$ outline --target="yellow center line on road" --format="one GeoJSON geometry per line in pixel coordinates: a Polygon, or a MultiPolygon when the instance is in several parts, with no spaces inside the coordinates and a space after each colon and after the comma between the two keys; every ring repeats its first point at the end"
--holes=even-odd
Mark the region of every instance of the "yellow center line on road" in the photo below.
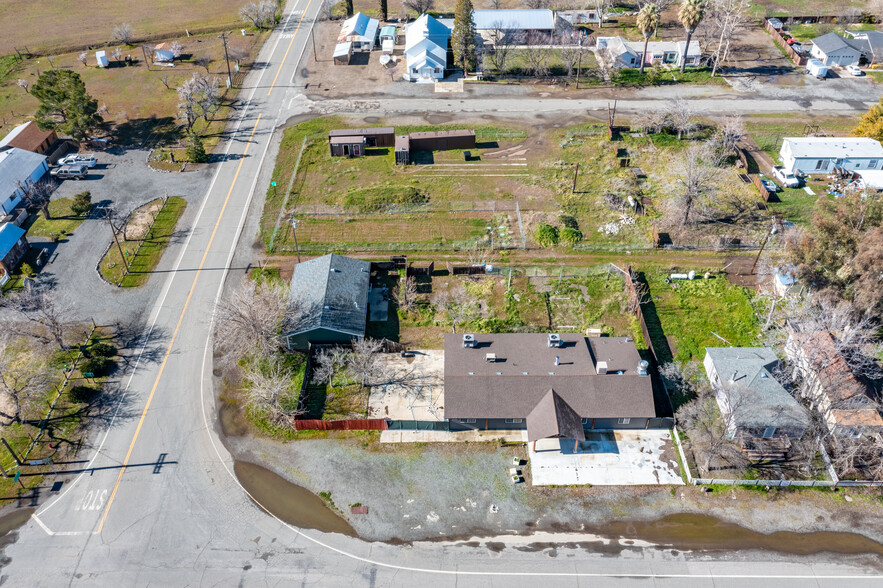
{"type": "Polygon", "coordinates": [[[270,96],[275,86],[282,69],[298,32],[305,17],[311,4],[312,0],[309,0],[302,14],[295,31],[294,32],[281,62],[280,63],[279,68],[268,91],[267,96],[270,96]]]}
{"type": "Polygon", "coordinates": [[[261,117],[261,113],[259,113],[249,137],[222,207],[206,248],[199,265],[193,282],[163,358],[158,372],[142,413],[132,440],[98,527],[96,534],[101,533],[124,474],[126,470],[153,398],[157,389],[174,344],[194,293],[201,273],[230,199],[247,154],[261,117]]]}

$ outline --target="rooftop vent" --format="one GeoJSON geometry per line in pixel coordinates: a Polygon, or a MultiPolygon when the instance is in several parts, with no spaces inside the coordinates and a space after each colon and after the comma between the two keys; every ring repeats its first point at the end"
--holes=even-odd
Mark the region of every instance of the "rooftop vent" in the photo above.
{"type": "Polygon", "coordinates": [[[607,374],[608,366],[606,361],[598,361],[596,365],[596,371],[598,375],[605,375],[607,374]]]}
{"type": "Polygon", "coordinates": [[[472,334],[464,334],[462,340],[464,348],[474,348],[476,345],[475,336],[472,334]]]}
{"type": "Polygon", "coordinates": [[[324,310],[331,310],[331,307],[329,305],[325,305],[324,308],[324,310]]]}
{"type": "Polygon", "coordinates": [[[494,363],[497,361],[496,354],[494,353],[487,353],[485,358],[487,363],[494,363]]]}
{"type": "Polygon", "coordinates": [[[549,333],[548,336],[548,347],[553,348],[558,348],[562,346],[562,341],[560,335],[556,333],[549,333]]]}
{"type": "Polygon", "coordinates": [[[330,272],[334,273],[338,273],[341,271],[335,268],[331,268],[330,271],[330,272]]]}
{"type": "Polygon", "coordinates": [[[648,376],[649,362],[645,360],[641,360],[638,365],[637,372],[639,376],[648,376]]]}

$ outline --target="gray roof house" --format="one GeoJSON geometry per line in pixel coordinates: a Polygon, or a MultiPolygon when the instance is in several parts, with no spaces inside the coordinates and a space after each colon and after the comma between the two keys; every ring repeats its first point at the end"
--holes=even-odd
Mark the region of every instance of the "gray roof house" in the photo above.
{"type": "Polygon", "coordinates": [[[879,31],[867,31],[858,30],[854,31],[845,31],[847,42],[855,48],[862,50],[864,58],[872,65],[878,63],[883,57],[883,32],[879,31]]]}
{"type": "Polygon", "coordinates": [[[766,439],[781,437],[801,438],[811,423],[809,414],[782,386],[773,376],[772,372],[778,363],[778,358],[769,347],[707,347],[704,362],[706,373],[716,392],[717,401],[722,414],[727,421],[732,438],[738,435],[766,439]]]}
{"type": "Polygon", "coordinates": [[[837,65],[841,66],[852,65],[857,65],[863,53],[862,49],[856,41],[852,39],[846,39],[837,34],[832,32],[813,39],[812,43],[811,56],[820,60],[827,66],[837,65]]]}
{"type": "Polygon", "coordinates": [[[292,350],[306,350],[311,343],[348,343],[354,338],[364,337],[366,327],[370,270],[370,262],[333,254],[296,264],[292,278],[288,303],[293,318],[289,321],[285,336],[287,347],[292,350]]]}
{"type": "Polygon", "coordinates": [[[452,430],[477,429],[527,429],[529,441],[547,438],[583,439],[583,429],[638,429],[671,425],[657,417],[651,380],[632,339],[623,337],[586,338],[579,334],[510,333],[506,334],[448,334],[445,338],[444,373],[445,399],[444,414],[452,430]]]}
{"type": "Polygon", "coordinates": [[[23,194],[22,187],[28,187],[41,178],[48,170],[47,158],[43,155],[13,147],[0,151],[0,207],[3,213],[9,214],[21,201],[23,194]]]}

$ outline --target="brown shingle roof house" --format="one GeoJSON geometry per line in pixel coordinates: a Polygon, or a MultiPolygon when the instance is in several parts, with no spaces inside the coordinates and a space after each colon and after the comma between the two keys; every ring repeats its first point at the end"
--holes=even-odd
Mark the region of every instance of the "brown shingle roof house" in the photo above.
{"type": "Polygon", "coordinates": [[[29,121],[20,125],[14,129],[5,137],[0,142],[0,148],[8,146],[40,154],[46,154],[57,141],[57,135],[55,130],[48,130],[44,131],[39,129],[35,122],[29,121]]]}
{"type": "Polygon", "coordinates": [[[452,429],[527,429],[531,439],[538,434],[574,438],[571,422],[576,414],[585,428],[646,428],[656,416],[651,380],[633,341],[622,337],[586,338],[578,334],[548,334],[521,333],[505,334],[445,335],[445,418],[449,420],[452,429]]]}

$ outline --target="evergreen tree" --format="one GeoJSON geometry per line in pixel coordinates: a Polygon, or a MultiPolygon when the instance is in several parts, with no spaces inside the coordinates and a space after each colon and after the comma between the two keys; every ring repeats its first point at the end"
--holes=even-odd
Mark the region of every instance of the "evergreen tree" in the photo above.
{"type": "Polygon", "coordinates": [[[83,216],[87,214],[91,208],[91,194],[88,190],[75,195],[71,207],[71,211],[78,216],[83,216]]]}
{"type": "Polygon", "coordinates": [[[186,153],[187,158],[190,162],[197,163],[202,163],[207,161],[208,159],[201,137],[198,133],[191,131],[188,138],[188,143],[186,153]]]}
{"type": "Polygon", "coordinates": [[[879,141],[883,141],[883,97],[879,102],[871,107],[867,113],[862,116],[859,123],[852,131],[853,136],[874,138],[879,141]]]}
{"type": "Polygon", "coordinates": [[[471,70],[475,70],[477,65],[475,37],[476,33],[473,17],[473,6],[471,0],[457,0],[454,18],[454,26],[451,43],[455,61],[461,66],[465,74],[471,70]]]}
{"type": "Polygon", "coordinates": [[[353,16],[354,11],[353,4],[353,0],[345,0],[346,15],[348,18],[352,16],[353,16]]]}
{"type": "Polygon", "coordinates": [[[98,112],[97,102],[87,92],[79,74],[71,70],[63,69],[51,69],[42,72],[29,92],[41,102],[35,116],[38,127],[44,130],[53,129],[66,133],[78,140],[85,138],[88,131],[104,122],[98,112]]]}
{"type": "Polygon", "coordinates": [[[380,0],[380,6],[381,20],[386,21],[388,20],[388,5],[387,7],[388,1],[386,0],[380,0]]]}

